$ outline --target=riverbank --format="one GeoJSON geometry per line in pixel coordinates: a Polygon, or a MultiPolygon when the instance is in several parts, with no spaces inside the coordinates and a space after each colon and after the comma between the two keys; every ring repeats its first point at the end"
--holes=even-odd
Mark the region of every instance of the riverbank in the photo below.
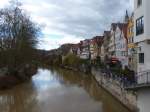
{"type": "Polygon", "coordinates": [[[83,64],[82,66],[78,66],[78,68],[74,67],[67,66],[61,65],[60,67],[64,69],[71,70],[78,72],[89,73],[90,74],[91,73],[91,69],[90,66],[83,64]]]}
{"type": "Polygon", "coordinates": [[[16,77],[12,76],[0,76],[0,88],[1,90],[10,88],[20,83],[20,82],[16,77]]]}
{"type": "Polygon", "coordinates": [[[120,84],[120,82],[116,80],[114,80],[111,78],[104,76],[106,75],[102,73],[100,69],[91,68],[93,69],[91,71],[94,78],[97,82],[99,85],[100,86],[103,88],[115,98],[122,104],[130,110],[134,112],[138,112],[137,102],[136,93],[131,92],[133,91],[128,91],[124,89],[122,84],[120,84]]]}
{"type": "Polygon", "coordinates": [[[37,67],[34,65],[26,65],[21,67],[15,68],[11,68],[11,70],[6,67],[5,68],[1,68],[0,71],[0,88],[1,90],[6,89],[8,89],[14,87],[16,85],[24,82],[30,80],[33,75],[36,74],[37,70],[37,67]]]}

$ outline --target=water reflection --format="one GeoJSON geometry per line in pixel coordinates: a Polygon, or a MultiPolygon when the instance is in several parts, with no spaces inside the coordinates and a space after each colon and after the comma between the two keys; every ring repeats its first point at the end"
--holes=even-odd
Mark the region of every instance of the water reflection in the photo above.
{"type": "Polygon", "coordinates": [[[34,76],[31,81],[21,85],[19,85],[14,88],[10,90],[2,91],[0,93],[0,112],[129,112],[128,110],[121,105],[111,96],[101,88],[100,88],[94,80],[94,79],[84,74],[74,72],[60,69],[56,69],[50,68],[52,69],[39,69],[37,75],[34,76]]]}
{"type": "Polygon", "coordinates": [[[41,91],[42,90],[46,90],[53,87],[55,88],[60,85],[59,81],[58,80],[55,76],[55,75],[54,71],[53,74],[50,70],[44,69],[39,69],[37,73],[37,75],[33,76],[32,81],[33,84],[37,90],[41,91]]]}

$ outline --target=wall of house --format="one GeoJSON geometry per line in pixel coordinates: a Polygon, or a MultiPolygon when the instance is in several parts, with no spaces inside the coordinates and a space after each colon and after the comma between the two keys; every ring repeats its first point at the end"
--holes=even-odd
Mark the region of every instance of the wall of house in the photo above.
{"type": "Polygon", "coordinates": [[[90,41],[88,40],[84,40],[83,42],[82,40],[82,45],[81,46],[82,50],[80,56],[81,59],[90,59],[90,41]]]}
{"type": "Polygon", "coordinates": [[[77,51],[77,56],[80,57],[81,53],[81,48],[79,47],[77,51]]]}
{"type": "Polygon", "coordinates": [[[112,30],[111,33],[111,35],[109,45],[109,52],[110,54],[109,55],[110,57],[116,55],[115,54],[115,34],[112,30]],[[112,54],[113,52],[113,55],[112,54]]]}
{"type": "Polygon", "coordinates": [[[150,39],[150,24],[149,19],[150,21],[150,15],[149,10],[150,12],[150,6],[149,8],[150,4],[150,0],[142,0],[142,5],[138,7],[137,6],[137,0],[134,0],[134,15],[135,13],[134,18],[134,32],[136,32],[136,24],[136,20],[141,17],[144,16],[144,33],[140,35],[136,36],[136,33],[133,35],[135,36],[134,40],[136,43],[139,42],[149,39],[150,39]]]}
{"type": "Polygon", "coordinates": [[[95,59],[94,54],[94,44],[91,43],[90,46],[91,60],[94,60],[95,59]]]}
{"type": "Polygon", "coordinates": [[[150,89],[140,89],[137,93],[137,97],[138,95],[137,99],[137,103],[139,110],[139,112],[150,112],[150,108],[149,110],[150,104],[149,105],[150,97],[150,89]]]}
{"type": "Polygon", "coordinates": [[[128,62],[127,51],[127,44],[123,33],[119,28],[118,26],[115,33],[115,37],[116,51],[116,57],[121,63],[124,69],[125,66],[128,66],[128,62]]]}
{"type": "Polygon", "coordinates": [[[144,23],[145,27],[144,26],[145,30],[145,37],[148,39],[150,39],[150,0],[143,0],[144,4],[143,8],[144,6],[144,19],[145,17],[144,21],[145,19],[145,25],[144,23]]]}
{"type": "MultiPolygon", "coordinates": [[[[150,77],[148,76],[147,78],[147,73],[143,74],[143,71],[147,71],[150,70],[150,44],[149,44],[145,41],[143,42],[138,43],[138,54],[137,52],[138,62],[137,66],[138,72],[138,83],[140,84],[147,83],[147,81],[150,81],[150,77]],[[139,53],[144,53],[144,63],[139,63],[139,53]]],[[[147,111],[142,111],[145,112],[147,111]]]]}
{"type": "Polygon", "coordinates": [[[104,44],[102,44],[101,49],[101,60],[104,61],[105,55],[104,44]]]}
{"type": "Polygon", "coordinates": [[[150,12],[149,14],[150,8],[150,0],[142,0],[142,5],[138,7],[137,4],[137,0],[134,0],[134,33],[135,31],[134,36],[134,42],[138,44],[137,49],[138,49],[138,53],[144,53],[144,63],[139,63],[139,54],[137,54],[138,59],[137,68],[137,72],[140,72],[150,70],[150,51],[149,53],[150,49],[149,51],[150,47],[150,44],[146,44],[148,43],[146,41],[150,39],[150,12]],[[144,33],[140,35],[137,36],[136,33],[136,20],[140,17],[141,17],[144,16],[144,33]]]}
{"type": "Polygon", "coordinates": [[[144,63],[139,63],[139,55],[138,58],[138,72],[140,72],[150,70],[150,44],[146,44],[148,43],[145,41],[143,42],[138,43],[138,55],[140,53],[144,53],[144,63]]]}
{"type": "Polygon", "coordinates": [[[134,17],[133,15],[132,15],[129,20],[128,25],[128,26],[127,30],[128,28],[127,32],[128,44],[128,64],[130,69],[135,71],[136,73],[137,71],[137,55],[135,54],[136,52],[136,44],[134,42],[134,29],[133,31],[134,25],[134,19],[133,21],[134,17]],[[133,51],[134,49],[134,53],[133,51]]]}
{"type": "Polygon", "coordinates": [[[128,24],[127,30],[128,28],[127,33],[127,37],[128,39],[134,36],[134,34],[133,30],[130,29],[133,29],[134,25],[133,14],[132,17],[130,17],[128,24]]]}
{"type": "MultiPolygon", "coordinates": [[[[137,0],[134,0],[134,33],[135,31],[134,35],[135,39],[134,37],[134,42],[137,42],[135,43],[145,40],[144,32],[142,35],[140,35],[136,36],[136,21],[139,17],[144,16],[144,6],[144,2],[145,0],[144,1],[142,0],[143,1],[142,6],[138,7],[137,4],[137,0]]],[[[145,21],[145,17],[144,17],[144,21],[145,21]]],[[[145,26],[145,25],[144,24],[144,26],[145,26]]],[[[145,29],[145,28],[144,27],[144,29],[145,29]]]]}
{"type": "Polygon", "coordinates": [[[109,46],[110,38],[109,36],[105,36],[104,39],[104,44],[103,42],[104,48],[104,56],[108,56],[109,55],[109,51],[107,50],[109,50],[109,46]]]}
{"type": "Polygon", "coordinates": [[[81,59],[89,59],[90,57],[89,58],[90,52],[88,46],[83,48],[81,53],[80,56],[81,59]]]}

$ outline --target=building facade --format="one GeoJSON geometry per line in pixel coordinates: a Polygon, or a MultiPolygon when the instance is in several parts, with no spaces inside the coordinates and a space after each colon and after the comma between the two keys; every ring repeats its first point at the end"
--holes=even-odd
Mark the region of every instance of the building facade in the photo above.
{"type": "Polygon", "coordinates": [[[109,31],[104,31],[103,35],[104,37],[103,42],[102,51],[104,54],[103,53],[104,59],[104,61],[107,61],[108,59],[109,53],[110,55],[109,50],[109,45],[111,34],[111,32],[109,31]],[[104,51],[103,52],[103,50],[104,50],[104,51]]]}
{"type": "Polygon", "coordinates": [[[117,25],[117,23],[112,23],[111,26],[110,36],[110,40],[108,46],[109,47],[108,50],[109,54],[109,58],[114,57],[116,56],[116,52],[114,51],[116,51],[115,38],[115,33],[117,25]]]}
{"type": "Polygon", "coordinates": [[[84,40],[80,42],[81,44],[81,51],[80,58],[83,59],[90,59],[91,58],[90,55],[91,57],[90,50],[90,40],[86,39],[87,40],[84,40]]]}
{"type": "Polygon", "coordinates": [[[105,54],[104,43],[102,43],[101,48],[101,61],[104,62],[105,62],[105,54]]]}
{"type": "Polygon", "coordinates": [[[95,39],[94,38],[90,40],[90,47],[91,61],[95,62],[93,61],[96,60],[97,56],[97,44],[95,39]]]}
{"type": "Polygon", "coordinates": [[[115,35],[115,41],[116,49],[115,54],[116,52],[116,57],[121,63],[123,68],[125,68],[125,66],[128,66],[128,62],[127,49],[127,23],[118,23],[116,28],[115,35]]]}
{"type": "Polygon", "coordinates": [[[132,13],[131,17],[129,19],[128,23],[127,32],[128,46],[128,64],[130,65],[128,65],[130,69],[136,72],[137,70],[137,57],[136,52],[137,54],[136,44],[134,42],[134,13],[132,13]]]}
{"type": "Polygon", "coordinates": [[[97,37],[93,37],[90,41],[90,48],[91,60],[95,60],[98,58],[96,57],[101,57],[101,48],[103,37],[104,36],[95,36],[97,37]]]}
{"type": "Polygon", "coordinates": [[[137,55],[138,59],[137,64],[137,72],[141,72],[150,70],[150,51],[149,53],[150,45],[150,12],[149,14],[150,8],[150,0],[134,0],[134,41],[137,45],[137,55]]]}

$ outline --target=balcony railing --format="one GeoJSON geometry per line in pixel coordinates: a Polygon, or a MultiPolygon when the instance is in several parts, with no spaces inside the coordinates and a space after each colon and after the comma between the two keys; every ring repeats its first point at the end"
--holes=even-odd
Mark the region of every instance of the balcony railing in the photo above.
{"type": "Polygon", "coordinates": [[[144,71],[146,72],[138,73],[137,76],[137,84],[149,84],[150,82],[150,71],[144,71]]]}
{"type": "Polygon", "coordinates": [[[128,89],[135,89],[147,87],[150,87],[150,70],[148,70],[146,71],[137,73],[135,76],[135,83],[131,83],[126,85],[125,87],[128,89]]]}

